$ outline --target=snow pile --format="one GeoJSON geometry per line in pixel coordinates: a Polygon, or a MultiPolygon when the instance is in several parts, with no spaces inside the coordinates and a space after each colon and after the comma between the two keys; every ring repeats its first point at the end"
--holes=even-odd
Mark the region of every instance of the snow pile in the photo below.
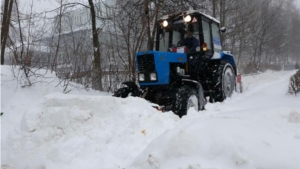
{"type": "MultiPolygon", "coordinates": [[[[4,113],[2,117],[2,168],[13,169],[45,169],[80,169],[84,168],[95,169],[109,168],[116,169],[124,168],[129,169],[159,169],[167,168],[190,169],[251,169],[255,168],[278,169],[286,168],[291,169],[296,169],[300,168],[299,158],[300,154],[300,98],[287,94],[288,78],[295,72],[268,72],[258,75],[244,77],[243,81],[245,89],[244,93],[235,93],[233,97],[226,100],[222,103],[207,104],[205,111],[197,112],[193,109],[189,110],[188,115],[180,119],[171,112],[162,113],[153,108],[147,101],[139,98],[130,97],[126,99],[116,98],[91,90],[87,92],[78,90],[62,95],[60,87],[54,88],[57,83],[37,84],[26,89],[15,85],[17,81],[8,81],[12,76],[7,67],[1,67],[2,89],[2,99],[1,106],[4,113]]],[[[57,81],[54,77],[51,81],[57,81]]]]}
{"type": "Polygon", "coordinates": [[[109,168],[113,166],[119,166],[124,165],[128,161],[136,156],[140,149],[144,149],[149,142],[166,130],[174,127],[179,118],[171,113],[163,114],[151,107],[147,101],[137,98],[122,99],[103,96],[96,97],[90,96],[56,94],[47,95],[42,103],[29,110],[23,117],[19,131],[14,135],[10,135],[9,139],[9,154],[14,155],[13,160],[16,168],[21,168],[27,166],[30,168],[34,168],[38,166],[43,166],[46,168],[97,168],[100,166],[109,168]],[[140,144],[133,144],[136,142],[140,144]]]}
{"type": "MultiPolygon", "coordinates": [[[[19,125],[21,119],[24,113],[29,109],[33,107],[40,102],[45,95],[50,94],[54,92],[58,92],[62,93],[64,91],[65,87],[56,77],[54,72],[43,70],[32,70],[36,76],[31,76],[30,80],[33,86],[31,87],[25,87],[28,83],[22,70],[16,68],[12,69],[11,67],[1,65],[1,110],[4,114],[2,117],[2,127],[5,128],[1,131],[2,141],[6,139],[7,134],[12,130],[15,125],[19,125]]],[[[94,95],[108,95],[107,93],[99,92],[91,90],[87,91],[83,90],[82,86],[78,85],[79,84],[70,83],[68,87],[69,94],[94,95]]]]}
{"type": "Polygon", "coordinates": [[[240,168],[244,169],[263,168],[273,169],[276,168],[281,169],[283,168],[296,169],[300,167],[299,157],[300,153],[300,131],[299,129],[300,123],[299,119],[300,111],[296,112],[291,108],[271,108],[269,109],[262,109],[238,111],[222,114],[222,113],[189,121],[185,123],[157,138],[143,151],[135,161],[133,166],[137,168],[149,169],[156,168],[177,168],[190,169],[188,168],[210,169],[214,168],[219,169],[229,169],[240,168]]]}

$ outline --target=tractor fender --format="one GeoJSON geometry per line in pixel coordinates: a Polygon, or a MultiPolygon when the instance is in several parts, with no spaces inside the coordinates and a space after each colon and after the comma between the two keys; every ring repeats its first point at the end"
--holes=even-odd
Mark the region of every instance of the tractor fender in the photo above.
{"type": "Polygon", "coordinates": [[[234,69],[235,75],[237,75],[237,70],[236,65],[234,60],[233,55],[229,54],[231,53],[227,51],[222,51],[224,52],[214,52],[214,54],[212,58],[210,59],[215,60],[224,60],[229,62],[234,69]]]}
{"type": "Polygon", "coordinates": [[[192,86],[196,86],[195,85],[197,86],[198,98],[198,111],[200,110],[204,110],[204,109],[206,102],[205,100],[203,88],[200,82],[194,80],[188,79],[182,79],[183,82],[187,84],[192,84],[192,86]]]}

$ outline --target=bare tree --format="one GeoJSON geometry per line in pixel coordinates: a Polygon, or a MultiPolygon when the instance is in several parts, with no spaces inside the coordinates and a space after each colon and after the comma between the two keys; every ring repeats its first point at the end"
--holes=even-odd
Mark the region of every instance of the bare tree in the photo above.
{"type": "Polygon", "coordinates": [[[145,10],[136,10],[139,9],[143,9],[143,5],[145,5],[143,2],[139,1],[119,1],[118,3],[118,7],[119,11],[116,17],[116,21],[115,21],[117,26],[120,30],[121,35],[124,40],[124,45],[126,46],[126,50],[127,56],[122,56],[127,64],[127,68],[126,68],[129,74],[129,78],[133,81],[137,80],[136,79],[136,77],[135,70],[136,70],[135,63],[135,53],[145,47],[146,28],[147,28],[145,20],[143,16],[145,16],[144,14],[145,10]]]}
{"type": "Polygon", "coordinates": [[[9,28],[11,20],[11,16],[13,4],[14,0],[4,0],[4,4],[2,17],[1,30],[1,65],[5,64],[4,63],[4,57],[6,45],[7,39],[9,35],[9,28]]]}
{"type": "Polygon", "coordinates": [[[94,50],[93,48],[94,53],[93,70],[92,76],[93,86],[94,89],[102,90],[102,73],[100,60],[101,56],[100,50],[100,46],[98,38],[98,31],[96,27],[96,15],[93,0],[89,0],[88,3],[89,1],[91,15],[92,29],[93,44],[94,50]]]}
{"type": "Polygon", "coordinates": [[[293,0],[289,1],[283,0],[269,0],[265,1],[257,0],[250,1],[208,0],[131,0],[119,1],[113,6],[106,1],[100,0],[96,1],[89,0],[87,5],[76,2],[69,2],[65,0],[57,0],[59,6],[52,11],[57,13],[55,20],[55,31],[46,37],[34,34],[33,27],[36,23],[37,14],[23,14],[20,10],[13,20],[9,40],[14,43],[13,47],[15,63],[29,68],[36,67],[39,59],[33,49],[34,44],[40,42],[49,47],[45,58],[47,63],[44,67],[55,71],[61,80],[60,84],[64,86],[66,92],[71,81],[83,84],[86,88],[91,87],[98,90],[113,91],[121,81],[128,80],[136,81],[136,51],[154,50],[157,21],[163,15],[195,9],[199,9],[203,12],[213,15],[221,21],[220,25],[228,28],[226,33],[222,35],[223,41],[223,49],[231,51],[236,58],[237,65],[241,68],[251,64],[254,72],[264,64],[271,64],[277,61],[286,63],[297,59],[296,55],[300,52],[296,45],[299,44],[299,13],[292,5],[293,0]],[[79,26],[76,22],[86,17],[86,22],[79,26]],[[82,6],[83,11],[78,8],[71,10],[75,6],[82,6]]]}

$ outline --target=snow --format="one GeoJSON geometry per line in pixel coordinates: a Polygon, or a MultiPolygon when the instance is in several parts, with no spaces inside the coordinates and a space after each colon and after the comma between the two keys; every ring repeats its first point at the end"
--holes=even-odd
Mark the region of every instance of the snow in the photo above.
{"type": "MultiPolygon", "coordinates": [[[[186,11],[186,14],[200,13],[201,14],[214,21],[218,23],[219,23],[221,22],[217,19],[209,15],[202,12],[200,11],[202,10],[190,10],[186,11]]],[[[160,20],[164,20],[169,18],[169,16],[167,15],[165,15],[161,17],[160,20]]]]}
{"type": "MultiPolygon", "coordinates": [[[[43,169],[80,169],[84,168],[93,169],[102,169],[106,168],[119,169],[162,169],[166,168],[181,169],[300,169],[300,97],[287,94],[289,77],[296,71],[282,71],[278,72],[268,71],[260,74],[242,77],[244,93],[236,93],[230,98],[221,103],[207,103],[205,111],[196,112],[192,107],[186,116],[180,119],[170,111],[162,113],[153,108],[148,102],[140,98],[130,97],[126,99],[115,98],[106,93],[91,90],[87,91],[80,89],[80,85],[72,84],[69,93],[63,94],[63,86],[59,85],[54,73],[43,71],[39,71],[44,76],[33,78],[34,86],[28,87],[21,87],[24,83],[24,79],[18,81],[14,78],[10,67],[1,65],[1,112],[5,113],[1,117],[1,136],[2,146],[1,155],[2,168],[11,169],[43,169]]],[[[21,74],[16,74],[19,78],[21,74]]]]}

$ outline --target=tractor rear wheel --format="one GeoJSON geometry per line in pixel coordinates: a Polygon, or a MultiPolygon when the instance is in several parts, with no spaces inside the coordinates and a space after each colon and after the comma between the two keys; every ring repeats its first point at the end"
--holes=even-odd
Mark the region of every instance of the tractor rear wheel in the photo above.
{"type": "MultiPolygon", "coordinates": [[[[235,87],[236,82],[235,81],[236,78],[234,70],[230,63],[229,63],[226,61],[220,61],[220,62],[213,65],[211,70],[212,74],[212,78],[211,78],[213,86],[214,92],[213,97],[214,101],[219,102],[221,102],[232,95],[235,87]]],[[[209,100],[212,101],[212,99],[209,100]]]]}
{"type": "Polygon", "coordinates": [[[177,90],[174,97],[175,97],[174,100],[172,108],[173,112],[179,116],[180,118],[185,115],[186,115],[190,107],[194,107],[197,112],[198,110],[198,96],[196,90],[188,86],[183,86],[178,89],[177,90]]]}

